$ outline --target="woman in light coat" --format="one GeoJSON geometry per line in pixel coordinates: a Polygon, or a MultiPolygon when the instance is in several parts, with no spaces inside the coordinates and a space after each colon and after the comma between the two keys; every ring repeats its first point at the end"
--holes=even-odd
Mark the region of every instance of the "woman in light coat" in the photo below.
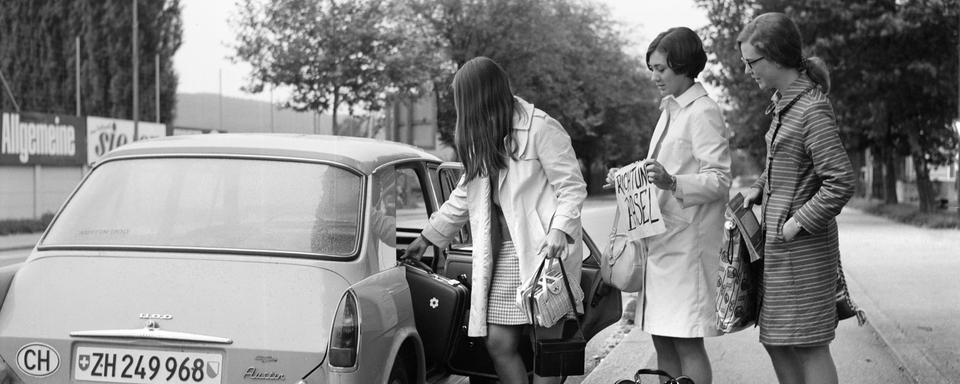
{"type": "MultiPolygon", "coordinates": [[[[703,344],[703,337],[718,336],[715,299],[724,207],[728,198],[730,179],[729,133],[723,122],[719,107],[695,79],[705,66],[706,56],[700,38],[689,28],[680,27],[667,30],[654,39],[647,50],[647,64],[663,97],[661,104],[662,113],[653,135],[645,166],[649,181],[657,187],[657,198],[666,229],[665,233],[645,239],[648,250],[645,284],[637,311],[642,330],[651,334],[657,354],[659,368],[674,376],[687,375],[698,384],[709,384],[712,379],[710,363],[703,344]]],[[[613,181],[614,167],[608,174],[608,183],[613,181]]]]}
{"type": "MultiPolygon", "coordinates": [[[[530,322],[517,304],[517,288],[532,280],[543,258],[559,258],[563,260],[578,309],[583,296],[579,287],[582,252],[581,206],[586,196],[586,188],[569,136],[558,122],[539,109],[512,94],[507,76],[500,66],[488,58],[478,57],[467,62],[455,75],[453,86],[457,115],[456,134],[457,152],[465,167],[465,173],[458,186],[439,210],[433,214],[420,237],[407,248],[408,257],[419,258],[429,244],[446,247],[464,224],[469,221],[473,237],[471,302],[468,329],[468,336],[486,337],[486,345],[502,383],[527,383],[527,372],[518,350],[520,343],[529,341],[523,335],[530,322]]],[[[559,379],[535,377],[535,382],[544,383],[559,379]]]]}

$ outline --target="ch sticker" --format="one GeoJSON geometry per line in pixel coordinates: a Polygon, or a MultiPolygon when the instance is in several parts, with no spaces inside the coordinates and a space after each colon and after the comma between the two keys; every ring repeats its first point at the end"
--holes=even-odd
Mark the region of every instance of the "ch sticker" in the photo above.
{"type": "Polygon", "coordinates": [[[50,375],[57,371],[60,365],[60,357],[57,351],[49,345],[41,343],[31,343],[25,345],[18,351],[17,358],[17,364],[19,369],[26,374],[35,377],[45,377],[50,375]]]}

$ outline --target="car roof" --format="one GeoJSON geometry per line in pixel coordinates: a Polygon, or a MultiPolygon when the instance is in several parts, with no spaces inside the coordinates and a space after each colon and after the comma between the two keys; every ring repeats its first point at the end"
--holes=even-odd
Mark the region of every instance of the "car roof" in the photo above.
{"type": "Polygon", "coordinates": [[[120,147],[108,153],[100,162],[120,157],[157,155],[164,156],[180,154],[193,156],[198,155],[251,156],[266,157],[291,158],[338,163],[366,174],[370,174],[381,165],[404,160],[424,160],[440,162],[439,158],[417,147],[396,142],[364,138],[323,135],[285,134],[267,134],[228,133],[224,134],[205,134],[170,136],[140,141],[120,147]]]}

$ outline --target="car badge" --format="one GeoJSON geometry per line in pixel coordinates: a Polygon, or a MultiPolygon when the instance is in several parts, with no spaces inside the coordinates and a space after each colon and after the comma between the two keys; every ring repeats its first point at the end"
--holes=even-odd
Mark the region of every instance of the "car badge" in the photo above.
{"type": "Polygon", "coordinates": [[[435,309],[439,307],[439,300],[435,297],[434,297],[430,299],[429,304],[432,309],[435,309]]]}
{"type": "Polygon", "coordinates": [[[279,361],[275,358],[271,356],[258,356],[254,359],[262,363],[269,363],[275,362],[279,361]]]}
{"type": "Polygon", "coordinates": [[[258,380],[281,381],[285,381],[285,375],[281,373],[273,372],[265,372],[259,371],[254,367],[248,367],[243,375],[243,379],[258,380]]]}
{"type": "Polygon", "coordinates": [[[147,313],[139,313],[139,317],[140,319],[151,320],[172,320],[173,316],[169,314],[147,313]]]}

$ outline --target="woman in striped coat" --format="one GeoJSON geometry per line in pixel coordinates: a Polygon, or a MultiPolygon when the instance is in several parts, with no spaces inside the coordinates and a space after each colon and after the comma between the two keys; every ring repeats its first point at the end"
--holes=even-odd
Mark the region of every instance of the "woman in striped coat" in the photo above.
{"type": "Polygon", "coordinates": [[[760,318],[760,341],[768,351],[780,383],[838,383],[836,369],[828,345],[834,338],[837,321],[836,304],[839,251],[836,217],[854,192],[854,177],[851,164],[840,139],[834,113],[826,95],[830,85],[828,71],[820,58],[803,58],[801,37],[797,26],[782,13],[766,13],[749,22],[737,39],[745,69],[762,87],[775,90],[770,110],[774,118],[765,137],[768,156],[765,170],[747,194],[746,205],[762,201],[764,227],[766,231],[764,268],[760,318]]]}

